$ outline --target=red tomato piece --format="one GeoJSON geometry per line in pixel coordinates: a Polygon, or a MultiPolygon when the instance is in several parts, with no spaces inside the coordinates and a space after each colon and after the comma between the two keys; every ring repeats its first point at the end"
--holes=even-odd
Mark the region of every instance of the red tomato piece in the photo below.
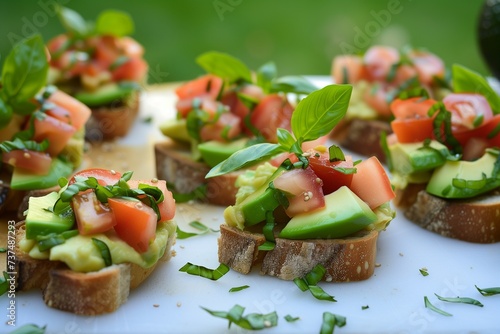
{"type": "Polygon", "coordinates": [[[35,118],[34,122],[34,126],[35,130],[33,138],[35,141],[40,142],[46,139],[48,140],[49,144],[47,152],[52,156],[57,156],[63,149],[66,145],[69,140],[73,135],[77,131],[75,127],[67,123],[61,121],[49,115],[44,115],[46,116],[42,119],[35,118]]]}
{"type": "Polygon", "coordinates": [[[14,150],[2,153],[2,161],[5,163],[21,169],[28,170],[32,173],[38,175],[45,175],[49,173],[51,165],[52,159],[49,154],[42,152],[33,151],[29,150],[14,150]]]}
{"type": "Polygon", "coordinates": [[[217,141],[226,142],[237,137],[241,132],[241,119],[237,116],[231,113],[222,113],[218,119],[215,123],[209,123],[203,126],[200,131],[200,136],[202,141],[217,140],[217,141]]]}
{"type": "Polygon", "coordinates": [[[116,224],[113,214],[108,206],[104,205],[98,200],[94,191],[92,190],[88,190],[75,195],[74,195],[71,202],[73,210],[74,211],[79,233],[83,235],[89,235],[106,232],[112,229],[116,224]]]}
{"type": "Polygon", "coordinates": [[[323,182],[322,190],[325,195],[332,193],[342,186],[350,186],[352,180],[353,174],[346,174],[340,171],[341,168],[352,168],[354,167],[351,155],[346,157],[346,161],[338,161],[330,162],[328,153],[322,153],[312,150],[307,152],[310,153],[309,162],[310,166],[315,173],[323,182]]]}
{"type": "Polygon", "coordinates": [[[412,50],[408,55],[414,66],[418,75],[419,80],[422,84],[427,85],[432,85],[435,77],[443,78],[445,73],[445,69],[444,62],[440,58],[433,54],[425,51],[417,50],[412,50]]]}
{"type": "Polygon", "coordinates": [[[130,180],[127,182],[131,189],[137,189],[139,186],[139,184],[145,184],[158,187],[163,193],[164,197],[164,201],[158,204],[159,209],[161,217],[160,218],[160,222],[168,221],[174,218],[175,214],[175,201],[171,192],[167,189],[166,180],[130,180]]]}
{"type": "Polygon", "coordinates": [[[123,36],[118,40],[119,47],[126,56],[139,58],[143,56],[144,52],[144,50],[143,46],[134,39],[131,37],[127,36],[123,36]]]}
{"type": "Polygon", "coordinates": [[[211,97],[214,101],[218,97],[223,85],[223,80],[217,76],[210,74],[208,74],[188,82],[182,85],[176,89],[176,93],[179,99],[191,99],[196,97],[207,96],[211,97]]]}
{"type": "Polygon", "coordinates": [[[286,98],[277,94],[271,94],[262,99],[252,112],[250,119],[251,124],[258,129],[267,141],[273,143],[277,142],[277,128],[283,128],[290,131],[291,127],[291,117],[294,109],[290,103],[286,99],[286,98]]]}
{"type": "Polygon", "coordinates": [[[381,83],[374,83],[372,87],[364,92],[363,99],[365,103],[366,103],[381,116],[388,118],[391,114],[390,106],[388,100],[389,93],[392,88],[385,84],[381,83]]]}
{"type": "Polygon", "coordinates": [[[478,117],[482,117],[483,119],[480,125],[490,120],[493,116],[492,110],[487,100],[483,95],[468,93],[453,93],[447,95],[443,100],[446,109],[452,113],[451,121],[453,130],[456,131],[473,129],[475,126],[474,122],[478,117]]]}
{"type": "Polygon", "coordinates": [[[340,55],[333,58],[332,69],[332,75],[334,82],[338,84],[349,83],[355,83],[367,77],[367,73],[361,56],[353,55],[340,55]]]}
{"type": "Polygon", "coordinates": [[[368,204],[371,209],[373,209],[393,199],[395,195],[391,185],[390,180],[384,168],[378,159],[374,156],[369,158],[356,165],[357,172],[353,176],[350,188],[355,194],[368,204]]]}
{"type": "Polygon", "coordinates": [[[476,138],[486,140],[488,143],[488,147],[500,147],[500,133],[497,132],[496,136],[491,137],[497,127],[500,126],[500,114],[497,114],[490,119],[474,129],[454,131],[453,136],[459,141],[462,146],[467,146],[467,142],[473,138],[476,138]]]}
{"type": "Polygon", "coordinates": [[[157,222],[157,218],[156,214],[152,208],[144,204],[138,200],[119,198],[109,198],[108,200],[109,206],[113,213],[116,224],[114,228],[118,236],[129,245],[140,253],[146,252],[148,249],[150,244],[155,238],[157,222]]]}
{"type": "Polygon", "coordinates": [[[298,214],[315,210],[325,206],[325,202],[322,187],[322,181],[314,172],[310,167],[303,169],[293,169],[284,173],[273,181],[275,188],[279,189],[286,192],[289,203],[289,207],[284,210],[289,217],[292,217],[298,214]]]}
{"type": "Polygon", "coordinates": [[[78,130],[82,128],[90,117],[91,111],[87,106],[71,96],[61,90],[57,90],[52,93],[48,100],[56,105],[56,107],[46,112],[48,114],[61,120],[63,122],[65,118],[70,120],[65,122],[72,125],[78,130]]]}
{"type": "Polygon", "coordinates": [[[100,36],[96,36],[93,40],[89,40],[89,44],[90,44],[95,46],[94,51],[93,58],[103,69],[107,69],[120,57],[121,53],[119,46],[118,38],[110,35],[104,35],[100,36]]]}
{"type": "Polygon", "coordinates": [[[363,60],[367,70],[369,76],[371,80],[376,81],[380,81],[384,82],[386,81],[392,67],[392,66],[400,61],[400,55],[397,49],[392,47],[382,46],[373,46],[368,49],[364,55],[363,60]]]}
{"type": "Polygon", "coordinates": [[[132,81],[139,82],[143,81],[146,76],[148,69],[148,65],[144,59],[140,58],[129,58],[129,59],[111,71],[113,81],[132,81]]]}
{"type": "Polygon", "coordinates": [[[428,111],[436,101],[431,99],[425,99],[418,97],[414,97],[412,98],[403,100],[399,99],[395,99],[391,104],[390,108],[395,117],[395,120],[391,122],[391,127],[399,142],[404,143],[420,142],[433,137],[433,123],[434,117],[428,117],[428,111]]]}
{"type": "Polygon", "coordinates": [[[116,184],[121,178],[121,174],[113,170],[98,168],[89,168],[76,172],[73,176],[69,181],[69,185],[70,184],[74,183],[77,176],[85,178],[93,177],[97,179],[98,183],[103,186],[116,184]]]}

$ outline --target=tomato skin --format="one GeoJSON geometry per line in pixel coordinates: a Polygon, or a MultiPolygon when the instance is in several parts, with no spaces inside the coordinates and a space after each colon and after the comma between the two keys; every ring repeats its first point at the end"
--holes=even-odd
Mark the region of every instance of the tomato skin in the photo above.
{"type": "Polygon", "coordinates": [[[61,90],[57,90],[52,93],[48,100],[56,105],[56,109],[62,109],[62,118],[55,116],[56,112],[52,109],[46,112],[49,114],[63,121],[65,119],[69,119],[68,123],[74,126],[78,130],[82,128],[90,117],[92,111],[87,106],[71,96],[61,90]],[[67,116],[64,115],[66,112],[67,116]]]}
{"type": "Polygon", "coordinates": [[[210,123],[203,126],[200,131],[200,136],[202,141],[217,140],[217,141],[226,142],[237,137],[241,132],[241,119],[237,116],[231,113],[222,113],[218,119],[215,123],[210,123]]]}
{"type": "Polygon", "coordinates": [[[423,141],[426,139],[433,138],[433,125],[434,117],[428,117],[428,111],[436,101],[432,99],[423,99],[419,97],[414,97],[405,100],[395,99],[391,104],[390,108],[396,119],[391,122],[391,127],[399,142],[404,143],[410,143],[423,141]]]}
{"type": "Polygon", "coordinates": [[[144,52],[144,47],[134,39],[131,37],[127,36],[123,36],[118,40],[119,47],[125,55],[134,58],[139,58],[143,56],[144,52]]]}
{"type": "Polygon", "coordinates": [[[345,174],[335,169],[336,168],[352,168],[354,167],[351,155],[346,157],[346,161],[338,161],[330,162],[328,152],[322,153],[312,150],[310,150],[309,165],[315,173],[323,182],[322,190],[325,195],[334,192],[342,186],[347,186],[349,187],[352,181],[353,174],[345,174]]]}
{"type": "Polygon", "coordinates": [[[73,196],[71,203],[76,219],[79,232],[82,235],[89,235],[106,232],[113,228],[116,224],[116,222],[110,208],[103,204],[98,200],[94,191],[90,189],[73,196]]]}
{"type": "Polygon", "coordinates": [[[270,94],[261,100],[257,105],[252,112],[250,119],[251,124],[259,130],[267,142],[276,143],[277,141],[277,128],[283,128],[289,130],[291,129],[291,118],[294,108],[286,99],[286,98],[277,94],[270,94]]]}
{"type": "Polygon", "coordinates": [[[33,138],[35,141],[40,142],[46,139],[49,141],[49,146],[46,152],[53,156],[57,156],[64,148],[69,140],[73,135],[77,131],[75,127],[59,120],[49,115],[44,115],[46,116],[42,119],[35,118],[34,123],[34,127],[35,129],[33,138]]]}
{"type": "Polygon", "coordinates": [[[364,55],[363,60],[367,70],[370,80],[377,81],[386,81],[387,78],[393,65],[399,62],[400,56],[398,50],[392,47],[382,46],[373,46],[368,49],[364,55]]]}
{"type": "Polygon", "coordinates": [[[367,77],[367,73],[363,63],[363,59],[361,56],[353,55],[340,55],[333,58],[332,69],[332,75],[334,82],[338,84],[349,83],[355,83],[367,77]]]}
{"type": "Polygon", "coordinates": [[[473,129],[467,130],[455,131],[453,134],[462,146],[466,146],[468,141],[475,138],[483,139],[487,141],[489,147],[500,147],[500,133],[497,133],[497,135],[491,138],[488,138],[498,125],[500,127],[500,114],[497,114],[490,119],[479,126],[473,129]]]}
{"type": "Polygon", "coordinates": [[[208,96],[215,101],[223,85],[223,80],[217,76],[210,74],[208,74],[187,82],[177,88],[175,92],[179,99],[191,99],[197,97],[208,96]]]}
{"type": "Polygon", "coordinates": [[[388,176],[384,168],[378,159],[374,156],[369,158],[356,165],[357,172],[353,176],[350,189],[364,201],[368,204],[371,209],[373,209],[395,198],[395,194],[393,190],[388,176]]]}
{"type": "Polygon", "coordinates": [[[446,109],[452,113],[452,127],[453,131],[468,130],[473,129],[475,119],[479,116],[483,117],[482,123],[486,122],[493,117],[493,112],[488,102],[484,96],[478,94],[466,93],[453,93],[447,95],[443,100],[446,109]]]}
{"type": "Polygon", "coordinates": [[[311,167],[304,169],[293,169],[284,173],[273,181],[275,188],[286,192],[289,203],[289,207],[284,210],[289,217],[292,217],[298,214],[316,210],[325,206],[324,195],[322,189],[322,181],[314,172],[311,167]]]}
{"type": "Polygon", "coordinates": [[[156,232],[157,220],[156,214],[152,208],[137,200],[126,199],[122,198],[109,198],[108,203],[113,213],[116,224],[114,227],[115,231],[120,238],[140,253],[146,252],[149,248],[149,244],[154,240],[156,232]]]}
{"type": "Polygon", "coordinates": [[[77,172],[73,175],[69,181],[69,184],[73,184],[76,180],[76,176],[86,178],[92,177],[96,178],[99,184],[103,186],[116,184],[121,178],[121,174],[113,170],[106,169],[100,168],[89,168],[77,172]]]}
{"type": "Polygon", "coordinates": [[[371,89],[366,90],[363,96],[363,100],[381,116],[385,118],[390,117],[391,113],[389,102],[387,100],[388,95],[391,88],[387,85],[382,83],[375,83],[371,89]]]}
{"type": "Polygon", "coordinates": [[[2,161],[17,168],[21,168],[25,170],[28,170],[32,173],[38,175],[45,175],[49,173],[51,165],[52,159],[47,153],[28,150],[13,150],[9,152],[4,152],[2,155],[2,161]]]}
{"type": "Polygon", "coordinates": [[[444,62],[440,58],[433,54],[429,52],[417,50],[412,50],[408,55],[413,64],[413,65],[416,70],[420,82],[425,85],[432,85],[435,77],[443,78],[445,73],[445,69],[444,62]]]}
{"type": "Polygon", "coordinates": [[[172,192],[167,189],[166,180],[130,180],[127,182],[131,189],[137,189],[139,186],[139,184],[146,184],[157,187],[163,192],[164,198],[163,202],[157,204],[160,212],[160,218],[159,222],[163,222],[168,221],[174,218],[175,214],[175,201],[173,197],[172,192]]]}
{"type": "Polygon", "coordinates": [[[139,82],[143,81],[147,74],[148,70],[148,64],[141,58],[130,58],[125,62],[112,70],[112,81],[132,81],[139,82]]]}

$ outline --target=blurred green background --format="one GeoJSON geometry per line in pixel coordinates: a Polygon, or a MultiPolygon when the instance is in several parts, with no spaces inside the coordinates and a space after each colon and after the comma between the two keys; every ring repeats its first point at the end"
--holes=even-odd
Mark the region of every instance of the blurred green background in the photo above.
{"type": "Polygon", "coordinates": [[[384,44],[399,47],[406,45],[425,48],[443,58],[448,67],[453,63],[460,63],[483,74],[490,73],[481,57],[476,40],[477,21],[483,0],[458,1],[454,0],[366,0],[339,1],[233,0],[134,1],[112,0],[105,1],[47,0],[30,1],[2,1],[0,8],[0,63],[5,57],[14,41],[38,31],[46,40],[64,31],[53,11],[54,5],[58,3],[78,11],[86,20],[94,20],[102,10],[112,8],[126,11],[134,18],[136,28],[133,36],[145,46],[146,52],[145,56],[150,65],[149,82],[154,83],[187,80],[203,73],[194,61],[197,56],[206,51],[214,50],[228,53],[244,61],[252,70],[271,60],[276,62],[279,76],[293,74],[329,75],[332,58],[338,54],[355,51],[362,52],[372,44],[384,44]]]}

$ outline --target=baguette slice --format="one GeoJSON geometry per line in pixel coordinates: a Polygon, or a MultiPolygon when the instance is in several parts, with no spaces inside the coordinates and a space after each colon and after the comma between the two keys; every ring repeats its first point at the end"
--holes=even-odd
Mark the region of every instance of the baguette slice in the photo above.
{"type": "Polygon", "coordinates": [[[115,105],[97,107],[91,108],[92,114],[86,124],[86,132],[85,136],[87,140],[95,142],[115,139],[127,135],[129,131],[136,119],[139,111],[139,106],[140,94],[136,91],[124,101],[120,101],[115,105]]]}
{"type": "Polygon", "coordinates": [[[119,308],[127,300],[130,290],[137,287],[148,278],[155,269],[158,263],[168,261],[173,255],[171,250],[176,238],[175,234],[169,237],[164,255],[156,264],[149,268],[143,268],[133,263],[114,265],[104,268],[96,272],[82,273],[72,271],[63,263],[58,261],[40,260],[34,259],[20,249],[19,245],[25,234],[25,226],[23,221],[16,225],[16,274],[17,291],[24,291],[37,288],[42,290],[45,303],[50,307],[82,315],[95,315],[113,312],[119,308]]]}
{"type": "Polygon", "coordinates": [[[298,277],[303,277],[319,263],[327,269],[323,280],[331,282],[341,282],[365,280],[372,276],[375,268],[376,250],[378,231],[361,231],[348,238],[340,239],[321,239],[293,240],[276,238],[276,247],[270,251],[259,251],[258,247],[265,242],[265,238],[262,234],[245,231],[223,224],[220,228],[221,234],[218,240],[218,257],[220,262],[243,274],[247,274],[257,265],[261,265],[261,273],[285,280],[292,280],[298,277]]]}
{"type": "Polygon", "coordinates": [[[475,243],[491,243],[500,242],[500,191],[494,191],[484,195],[472,199],[458,200],[442,199],[432,195],[421,189],[417,194],[415,202],[404,211],[406,217],[418,225],[428,230],[447,237],[475,243]]]}
{"type": "Polygon", "coordinates": [[[338,142],[340,146],[359,154],[366,156],[376,156],[381,162],[385,162],[386,158],[385,154],[382,149],[380,142],[381,135],[384,131],[387,134],[393,133],[389,123],[385,121],[376,120],[353,119],[348,121],[344,121],[336,127],[332,133],[332,138],[338,142]]]}
{"type": "Polygon", "coordinates": [[[185,145],[169,140],[162,142],[156,143],[154,147],[155,151],[156,170],[156,174],[159,179],[167,180],[174,185],[174,189],[180,193],[188,193],[192,192],[201,185],[206,184],[206,201],[211,204],[223,206],[228,206],[234,204],[237,191],[235,184],[237,177],[244,172],[239,171],[230,173],[213,178],[205,179],[206,174],[210,171],[210,167],[203,163],[195,161],[191,158],[191,153],[188,145],[185,145]]]}

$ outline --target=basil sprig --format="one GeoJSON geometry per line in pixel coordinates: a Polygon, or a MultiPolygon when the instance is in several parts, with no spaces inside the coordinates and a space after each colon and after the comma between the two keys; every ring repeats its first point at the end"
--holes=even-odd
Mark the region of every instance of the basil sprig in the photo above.
{"type": "Polygon", "coordinates": [[[202,307],[201,308],[213,316],[229,320],[228,329],[233,323],[236,325],[244,329],[253,330],[261,330],[263,329],[277,326],[278,321],[278,317],[276,312],[272,312],[268,314],[261,314],[253,313],[243,316],[245,308],[239,305],[234,305],[228,312],[224,311],[213,311],[206,308],[202,307]]]}
{"type": "Polygon", "coordinates": [[[317,264],[311,271],[301,278],[296,278],[292,281],[304,292],[309,290],[314,297],[319,300],[323,300],[332,302],[336,302],[335,298],[324,291],[321,287],[317,286],[317,284],[323,277],[326,272],[326,270],[321,264],[317,264]]]}
{"type": "Polygon", "coordinates": [[[269,158],[283,152],[290,152],[301,156],[302,152],[301,146],[303,142],[315,140],[329,133],[345,115],[352,90],[352,86],[348,85],[330,85],[310,94],[300,101],[292,115],[291,122],[292,134],[284,129],[278,129],[278,144],[263,143],[250,146],[238,151],[211,169],[206,176],[208,178],[225,174],[255,163],[269,158]]]}

